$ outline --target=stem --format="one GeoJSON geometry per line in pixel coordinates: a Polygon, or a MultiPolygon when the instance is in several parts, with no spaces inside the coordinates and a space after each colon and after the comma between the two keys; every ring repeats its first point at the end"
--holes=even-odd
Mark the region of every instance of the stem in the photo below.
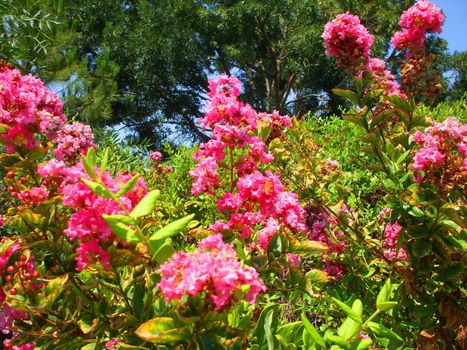
{"type": "Polygon", "coordinates": [[[121,292],[124,299],[126,305],[129,311],[132,312],[133,308],[131,307],[130,302],[122,286],[121,281],[120,275],[117,271],[113,265],[111,265],[112,269],[114,273],[117,278],[118,282],[118,286],[120,291],[121,292]]]}
{"type": "Polygon", "coordinates": [[[234,148],[230,147],[230,158],[231,162],[230,167],[230,192],[233,193],[234,185],[234,158],[233,149],[234,148]]]}
{"type": "Polygon", "coordinates": [[[364,323],[362,326],[364,329],[367,325],[367,324],[380,314],[381,312],[378,308],[364,323]]]}

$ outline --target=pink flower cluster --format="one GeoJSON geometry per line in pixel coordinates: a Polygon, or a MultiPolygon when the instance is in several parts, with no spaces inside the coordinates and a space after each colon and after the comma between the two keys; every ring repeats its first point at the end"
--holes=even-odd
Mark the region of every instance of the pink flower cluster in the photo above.
{"type": "Polygon", "coordinates": [[[404,93],[399,90],[399,85],[396,81],[394,75],[390,71],[386,69],[386,62],[380,59],[376,58],[369,58],[367,62],[366,69],[371,72],[377,86],[384,90],[384,94],[387,95],[396,94],[404,98],[408,97],[404,93]]]}
{"type": "MultiPolygon", "coordinates": [[[[19,251],[22,249],[21,245],[17,242],[12,243],[6,239],[2,239],[1,244],[10,244],[9,248],[0,255],[0,275],[5,275],[5,279],[7,283],[13,281],[13,275],[18,275],[22,280],[22,284],[34,289],[41,286],[38,284],[32,284],[28,282],[37,276],[38,272],[36,271],[32,255],[26,262],[24,258],[12,265],[7,266],[10,259],[14,253],[19,251]]],[[[10,334],[15,331],[13,324],[15,320],[22,319],[28,316],[23,312],[17,311],[5,302],[6,296],[2,285],[0,288],[0,332],[4,334],[10,334]]],[[[21,349],[26,350],[34,348],[33,344],[22,345],[22,347],[12,346],[10,340],[6,339],[3,343],[3,349],[21,349]]],[[[16,289],[12,288],[9,293],[16,294],[16,289]]]]}
{"type": "Polygon", "coordinates": [[[441,27],[445,17],[441,10],[434,4],[426,0],[420,0],[402,14],[399,23],[399,25],[404,28],[394,34],[391,40],[392,45],[398,50],[411,49],[423,47],[426,37],[426,33],[441,33],[441,27]]]}
{"type": "Polygon", "coordinates": [[[467,177],[467,124],[461,124],[455,117],[451,117],[440,123],[435,121],[432,126],[425,129],[424,132],[418,131],[414,133],[412,138],[420,148],[415,154],[413,158],[414,163],[413,167],[415,171],[424,171],[424,177],[419,174],[416,179],[418,183],[424,180],[429,182],[446,186],[463,185],[467,177]]]}
{"type": "Polygon", "coordinates": [[[90,147],[94,147],[94,136],[89,126],[78,122],[64,125],[62,129],[58,132],[58,136],[56,142],[56,148],[53,152],[58,160],[64,160],[68,161],[72,164],[76,163],[80,155],[85,154],[90,147]]]}
{"type": "Polygon", "coordinates": [[[343,69],[353,73],[362,78],[364,71],[369,71],[372,75],[376,85],[383,90],[386,95],[395,94],[403,95],[399,90],[399,86],[390,71],[386,70],[386,65],[385,61],[375,58],[370,58],[371,48],[375,39],[361,23],[358,16],[351,15],[347,12],[340,15],[333,20],[325,25],[323,36],[325,43],[326,53],[328,57],[335,57],[337,65],[343,69]]]}
{"type": "Polygon", "coordinates": [[[230,245],[223,242],[221,233],[209,236],[198,243],[199,248],[190,253],[178,252],[167,262],[161,266],[160,270],[162,277],[158,286],[167,301],[177,300],[186,295],[194,296],[203,293],[207,295],[214,306],[214,311],[220,311],[238,302],[240,297],[244,297],[247,302],[254,303],[259,293],[266,289],[254,268],[244,266],[238,261],[236,252],[230,245]]]}
{"type": "Polygon", "coordinates": [[[149,155],[150,158],[155,161],[161,161],[162,159],[162,154],[160,152],[156,151],[155,152],[151,152],[149,155]]]}
{"type": "Polygon", "coordinates": [[[211,227],[218,233],[227,230],[238,232],[244,238],[251,237],[253,226],[259,224],[265,227],[258,232],[258,242],[260,247],[266,251],[270,239],[283,225],[289,229],[304,230],[303,208],[299,204],[297,195],[286,191],[278,176],[269,171],[264,174],[259,169],[259,165],[273,161],[273,155],[269,152],[263,139],[256,135],[259,123],[269,125],[273,132],[291,124],[290,119],[275,112],[271,114],[259,114],[249,105],[238,100],[241,84],[238,79],[224,75],[217,80],[210,80],[210,100],[204,117],[200,121],[203,126],[212,128],[212,139],[201,145],[193,157],[199,164],[190,174],[195,180],[192,187],[192,193],[196,195],[203,192],[216,197],[216,191],[220,186],[220,169],[228,169],[225,173],[231,190],[219,196],[217,203],[217,209],[225,213],[228,218],[227,222],[218,221],[211,227]]]}
{"type": "Polygon", "coordinates": [[[63,126],[66,121],[65,117],[62,113],[62,104],[59,98],[55,94],[48,91],[45,87],[42,81],[30,75],[23,76],[18,70],[9,68],[8,66],[0,65],[0,123],[7,129],[6,133],[0,134],[0,142],[4,143],[8,151],[13,152],[16,147],[27,151],[34,149],[39,145],[40,135],[45,135],[49,140],[53,140],[57,137],[57,133],[63,126]]]}
{"type": "MultiPolygon", "coordinates": [[[[342,230],[336,229],[338,222],[337,218],[332,217],[327,210],[315,206],[309,205],[305,208],[306,214],[306,225],[308,229],[308,238],[315,241],[322,242],[328,245],[329,249],[328,255],[331,256],[332,254],[339,255],[344,251],[347,246],[347,243],[339,241],[339,237],[343,237],[344,233],[342,230]],[[333,238],[329,238],[330,235],[333,238]]],[[[346,266],[338,261],[330,261],[329,258],[324,258],[323,262],[325,266],[324,270],[331,276],[338,278],[342,278],[346,271],[346,266]]],[[[349,211],[344,205],[341,210],[341,212],[345,213],[349,211]]]]}
{"type": "Polygon", "coordinates": [[[389,261],[392,262],[398,261],[404,264],[407,260],[407,251],[403,248],[397,248],[397,244],[398,238],[402,228],[397,221],[393,224],[389,224],[391,223],[386,224],[384,231],[385,231],[385,240],[382,245],[386,248],[383,252],[384,257],[389,261]]]}
{"type": "Polygon", "coordinates": [[[45,186],[41,185],[42,186],[37,186],[27,189],[21,190],[17,192],[11,192],[12,195],[21,201],[24,205],[38,205],[47,200],[49,196],[49,194],[45,186]]]}
{"type": "MultiPolygon", "coordinates": [[[[77,270],[81,271],[93,263],[100,262],[104,268],[109,269],[110,255],[106,248],[117,239],[101,215],[123,214],[123,210],[113,199],[100,197],[93,192],[81,179],[90,179],[83,167],[82,161],[68,168],[62,161],[51,160],[39,167],[38,172],[44,179],[46,183],[59,183],[63,204],[77,211],[69,217],[68,228],[63,232],[72,240],[79,239],[80,244],[77,249],[77,270]]],[[[128,193],[119,198],[122,205],[130,212],[146,193],[146,185],[143,180],[139,179],[135,187],[128,193]]],[[[114,179],[108,172],[104,172],[101,177],[104,184],[113,192],[117,192],[133,175],[127,175],[119,174],[114,179]]]]}
{"type": "Polygon", "coordinates": [[[374,37],[368,31],[365,26],[362,25],[358,16],[352,15],[347,12],[341,14],[331,21],[326,24],[322,36],[325,41],[326,55],[329,57],[335,57],[338,66],[346,70],[352,71],[360,63],[364,63],[369,58],[371,51],[371,47],[374,41],[374,37]]]}
{"type": "Polygon", "coordinates": [[[34,350],[35,348],[34,344],[32,343],[25,344],[21,346],[13,345],[11,344],[11,340],[9,339],[5,339],[3,342],[3,349],[6,350],[34,350]]]}

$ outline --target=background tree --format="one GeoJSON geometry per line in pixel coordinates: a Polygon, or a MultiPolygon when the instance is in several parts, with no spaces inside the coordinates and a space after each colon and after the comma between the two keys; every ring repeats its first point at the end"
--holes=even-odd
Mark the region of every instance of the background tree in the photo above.
{"type": "Polygon", "coordinates": [[[0,28],[0,59],[12,64],[24,73],[31,73],[39,77],[53,89],[59,92],[65,103],[65,111],[69,117],[77,117],[97,126],[110,117],[111,111],[110,107],[115,97],[117,87],[114,78],[118,71],[118,66],[109,59],[109,51],[101,46],[100,53],[96,56],[94,69],[88,69],[87,57],[78,57],[75,46],[80,40],[81,33],[76,31],[77,23],[75,19],[68,16],[66,10],[68,6],[63,0],[5,0],[0,3],[0,14],[3,24],[0,28]]]}
{"type": "Polygon", "coordinates": [[[376,37],[375,52],[382,56],[386,52],[388,40],[397,25],[395,18],[413,1],[360,1],[262,0],[250,1],[226,0],[221,1],[175,0],[150,1],[140,0],[95,2],[90,0],[72,2],[68,9],[70,18],[76,18],[81,36],[78,48],[79,57],[87,57],[91,71],[96,65],[96,58],[105,46],[110,49],[109,57],[119,65],[120,71],[116,77],[118,88],[118,98],[112,106],[111,124],[134,130],[134,136],[150,138],[154,144],[167,139],[193,141],[207,138],[198,128],[195,119],[199,115],[205,99],[207,75],[232,72],[245,82],[244,98],[258,109],[269,111],[277,109],[282,112],[302,114],[311,109],[327,114],[335,112],[342,101],[326,93],[332,88],[344,83],[346,78],[324,55],[321,36],[323,25],[341,11],[350,11],[360,15],[376,37]]]}

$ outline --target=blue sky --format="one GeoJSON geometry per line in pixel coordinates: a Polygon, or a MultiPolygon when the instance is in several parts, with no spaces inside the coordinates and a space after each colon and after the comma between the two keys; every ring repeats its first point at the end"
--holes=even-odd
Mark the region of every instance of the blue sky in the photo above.
{"type": "Polygon", "coordinates": [[[448,48],[450,52],[467,50],[467,0],[430,0],[442,9],[446,17],[443,27],[442,37],[448,41],[448,48]]]}

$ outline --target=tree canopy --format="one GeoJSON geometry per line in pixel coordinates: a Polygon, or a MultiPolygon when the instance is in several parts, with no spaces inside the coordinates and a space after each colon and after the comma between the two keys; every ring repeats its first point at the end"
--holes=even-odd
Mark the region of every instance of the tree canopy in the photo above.
{"type": "MultiPolygon", "coordinates": [[[[21,65],[24,71],[31,71],[50,81],[60,81],[67,113],[96,126],[112,125],[125,130],[126,134],[138,138],[146,138],[157,144],[166,140],[195,142],[209,137],[195,122],[205,103],[208,77],[223,73],[235,74],[244,84],[243,99],[258,109],[270,112],[274,109],[299,116],[311,111],[323,115],[334,114],[345,101],[329,93],[333,87],[346,85],[348,78],[325,54],[321,37],[324,24],[338,14],[347,11],[359,15],[363,23],[375,37],[373,57],[391,57],[389,38],[398,27],[397,19],[402,11],[413,4],[412,0],[378,0],[369,2],[360,0],[337,1],[295,0],[158,0],[113,0],[98,2],[92,0],[38,1],[23,7],[20,1],[8,0],[9,11],[2,7],[3,18],[8,20],[3,30],[2,57],[21,65]],[[33,48],[30,41],[38,42],[33,48]],[[28,20],[33,15],[39,19],[28,20]]],[[[441,69],[449,70],[457,77],[451,81],[452,96],[458,96],[465,84],[460,53],[440,64],[441,69]]]]}

